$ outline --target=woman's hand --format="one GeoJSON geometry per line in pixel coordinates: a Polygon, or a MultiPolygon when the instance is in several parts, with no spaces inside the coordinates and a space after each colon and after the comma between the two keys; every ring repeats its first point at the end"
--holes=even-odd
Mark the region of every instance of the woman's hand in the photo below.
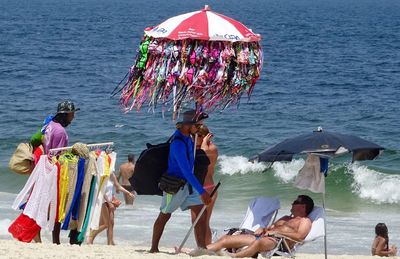
{"type": "Polygon", "coordinates": [[[211,139],[214,135],[211,133],[209,133],[204,137],[203,142],[204,143],[205,143],[209,144],[211,140],[211,139]]]}
{"type": "Polygon", "coordinates": [[[393,244],[389,250],[390,254],[390,255],[395,256],[397,253],[397,247],[394,245],[393,244]]]}

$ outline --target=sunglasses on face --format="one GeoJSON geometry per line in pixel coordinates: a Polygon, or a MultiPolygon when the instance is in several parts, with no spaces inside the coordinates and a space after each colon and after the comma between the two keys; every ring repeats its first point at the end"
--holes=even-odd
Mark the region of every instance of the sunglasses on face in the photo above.
{"type": "Polygon", "coordinates": [[[294,205],[305,204],[303,202],[296,200],[291,204],[294,205]]]}

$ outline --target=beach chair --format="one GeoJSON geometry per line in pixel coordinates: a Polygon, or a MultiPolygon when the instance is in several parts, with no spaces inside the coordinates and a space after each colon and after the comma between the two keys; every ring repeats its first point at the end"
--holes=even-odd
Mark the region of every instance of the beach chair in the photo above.
{"type": "Polygon", "coordinates": [[[325,225],[325,213],[324,208],[315,206],[313,210],[308,216],[312,222],[312,226],[310,231],[306,237],[303,241],[294,240],[282,235],[274,235],[279,238],[278,244],[275,249],[268,252],[261,253],[263,257],[270,258],[274,255],[278,255],[281,256],[294,258],[296,252],[301,246],[305,244],[313,241],[321,237],[325,236],[324,223],[325,225]],[[287,239],[296,243],[292,249],[290,249],[287,243],[287,239]]]}
{"type": "Polygon", "coordinates": [[[280,207],[280,202],[278,198],[270,197],[256,197],[250,201],[246,214],[242,222],[238,228],[226,229],[228,235],[239,233],[253,233],[257,229],[261,227],[265,227],[269,225],[274,222],[277,214],[280,207]]]}

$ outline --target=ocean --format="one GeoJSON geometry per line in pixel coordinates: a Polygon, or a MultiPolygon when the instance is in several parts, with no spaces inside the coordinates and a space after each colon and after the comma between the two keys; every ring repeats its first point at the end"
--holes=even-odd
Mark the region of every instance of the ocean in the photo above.
{"type": "MultiPolygon", "coordinates": [[[[22,0],[18,1],[0,0],[0,155],[0,239],[11,239],[6,229],[19,213],[11,209],[11,203],[28,178],[11,173],[6,165],[17,144],[28,140],[46,116],[55,112],[58,101],[71,98],[81,110],[67,130],[71,142],[95,143],[113,141],[119,163],[124,162],[129,151],[139,155],[147,143],[157,143],[167,140],[174,130],[174,125],[168,112],[165,116],[159,111],[149,114],[145,108],[138,112],[123,113],[116,98],[111,98],[110,93],[132,65],[144,28],[157,24],[172,16],[200,9],[207,3],[214,10],[240,21],[261,35],[265,60],[263,70],[250,99],[243,98],[240,106],[212,113],[207,121],[220,154],[215,179],[222,182],[211,225],[220,236],[225,228],[239,225],[244,216],[249,200],[256,196],[275,196],[280,198],[282,206],[279,215],[288,213],[291,201],[301,192],[313,197],[317,205],[322,205],[321,195],[296,189],[292,186],[295,175],[304,163],[304,157],[298,156],[290,163],[276,163],[270,168],[263,163],[250,164],[247,159],[286,138],[309,132],[320,126],[326,130],[359,136],[385,147],[385,151],[377,160],[352,164],[349,155],[330,160],[330,168],[326,183],[327,230],[328,252],[334,254],[369,254],[376,224],[383,221],[388,225],[391,243],[400,245],[400,207],[399,101],[400,97],[400,2],[396,0],[323,0],[319,1],[303,0],[204,1],[82,0],[78,1],[22,0]]],[[[123,206],[116,211],[115,238],[117,243],[150,246],[153,221],[158,216],[160,197],[139,196],[132,207],[123,206]]],[[[179,245],[190,226],[189,212],[176,212],[167,226],[160,244],[165,247],[179,245]]],[[[323,253],[323,238],[301,247],[302,252],[323,253]]],[[[50,241],[50,233],[44,233],[45,243],[50,241]]],[[[95,241],[105,244],[105,234],[95,241]]],[[[192,236],[186,245],[194,247],[192,236]]]]}

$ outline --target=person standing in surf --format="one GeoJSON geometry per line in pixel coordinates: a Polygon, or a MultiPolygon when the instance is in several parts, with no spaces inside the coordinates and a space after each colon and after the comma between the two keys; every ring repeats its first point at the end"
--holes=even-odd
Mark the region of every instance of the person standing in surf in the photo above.
{"type": "MultiPolygon", "coordinates": [[[[135,165],[135,158],[133,154],[128,154],[128,161],[122,164],[119,169],[119,174],[115,177],[117,177],[117,181],[120,182],[121,177],[122,178],[121,182],[121,186],[123,187],[130,192],[134,191],[129,181],[129,179],[133,176],[135,165]]],[[[125,193],[124,194],[125,204],[128,205],[133,205],[133,203],[135,198],[134,194],[133,196],[129,194],[125,193]]]]}

